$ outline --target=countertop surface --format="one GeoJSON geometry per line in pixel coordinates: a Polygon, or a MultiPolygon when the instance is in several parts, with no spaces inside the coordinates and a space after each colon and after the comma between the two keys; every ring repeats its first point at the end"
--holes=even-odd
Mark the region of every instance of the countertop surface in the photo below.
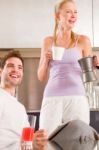
{"type": "Polygon", "coordinates": [[[90,141],[92,140],[85,142],[80,143],[82,142],[74,141],[65,141],[64,145],[63,143],[59,143],[52,141],[53,142],[49,142],[46,144],[44,149],[41,149],[41,148],[37,150],[99,150],[99,146],[98,148],[99,143],[94,141],[90,141]]]}
{"type": "Polygon", "coordinates": [[[99,142],[88,140],[90,141],[87,141],[79,142],[75,140],[76,141],[65,141],[64,145],[63,143],[59,143],[52,141],[45,142],[47,143],[42,147],[42,146],[38,148],[33,147],[33,149],[22,149],[18,146],[20,145],[16,143],[13,143],[13,144],[9,146],[2,150],[99,150],[99,142]]]}

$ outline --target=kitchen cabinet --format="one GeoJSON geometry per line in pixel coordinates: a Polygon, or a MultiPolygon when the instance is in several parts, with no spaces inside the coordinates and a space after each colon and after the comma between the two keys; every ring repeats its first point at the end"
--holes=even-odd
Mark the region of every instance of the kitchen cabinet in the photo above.
{"type": "Polygon", "coordinates": [[[37,75],[37,70],[39,62],[39,58],[24,58],[24,75],[23,80],[20,86],[18,87],[17,92],[17,96],[19,101],[25,106],[26,110],[37,110],[41,108],[42,99],[43,95],[44,88],[46,84],[47,80],[47,79],[42,82],[39,81],[37,75]]]}
{"type": "Polygon", "coordinates": [[[99,47],[99,0],[93,0],[93,31],[94,45],[92,46],[96,47],[99,47]]]}
{"type": "Polygon", "coordinates": [[[93,109],[95,110],[91,110],[90,113],[90,125],[94,128],[95,128],[98,133],[99,133],[99,109],[93,109]]]}
{"type": "Polygon", "coordinates": [[[78,32],[77,33],[86,35],[90,38],[92,47],[93,45],[93,40],[92,25],[92,1],[88,0],[82,0],[84,1],[76,0],[77,9],[78,13],[78,20],[76,25],[74,29],[74,31],[78,32]]]}

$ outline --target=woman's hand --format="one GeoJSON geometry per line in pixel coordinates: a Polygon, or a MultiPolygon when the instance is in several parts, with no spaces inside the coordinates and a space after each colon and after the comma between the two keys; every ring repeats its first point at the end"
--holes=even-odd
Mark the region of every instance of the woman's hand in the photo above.
{"type": "Polygon", "coordinates": [[[49,67],[49,63],[52,58],[52,49],[51,51],[52,47],[52,43],[51,45],[52,41],[51,43],[52,39],[48,37],[49,38],[45,38],[44,41],[41,51],[41,55],[38,69],[38,79],[41,81],[45,81],[43,80],[47,79],[49,67]]]}
{"type": "Polygon", "coordinates": [[[48,63],[52,58],[52,50],[48,50],[50,49],[44,51],[44,57],[46,62],[48,63]]]}
{"type": "Polygon", "coordinates": [[[47,62],[49,62],[52,58],[52,48],[53,38],[51,37],[46,37],[44,40],[44,42],[42,48],[42,49],[41,53],[42,51],[41,55],[43,59],[44,57],[47,62]]]}

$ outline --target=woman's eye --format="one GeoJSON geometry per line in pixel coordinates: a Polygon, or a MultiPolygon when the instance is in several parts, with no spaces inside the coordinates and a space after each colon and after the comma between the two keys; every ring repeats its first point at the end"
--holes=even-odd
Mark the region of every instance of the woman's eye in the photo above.
{"type": "Polygon", "coordinates": [[[66,11],[66,13],[70,13],[70,11],[66,11]]]}
{"type": "Polygon", "coordinates": [[[66,13],[73,13],[77,14],[77,11],[74,11],[74,12],[70,10],[67,10],[66,13]]]}
{"type": "Polygon", "coordinates": [[[73,12],[76,14],[77,14],[77,11],[73,12]]]}

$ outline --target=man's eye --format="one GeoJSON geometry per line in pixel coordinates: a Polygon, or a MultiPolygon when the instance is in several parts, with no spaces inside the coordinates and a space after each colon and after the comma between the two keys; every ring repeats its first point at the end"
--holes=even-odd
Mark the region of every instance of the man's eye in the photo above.
{"type": "Polygon", "coordinates": [[[21,66],[17,67],[21,70],[23,70],[23,67],[21,66]]]}
{"type": "Polygon", "coordinates": [[[7,67],[13,67],[13,65],[12,64],[8,64],[7,67]]]}

